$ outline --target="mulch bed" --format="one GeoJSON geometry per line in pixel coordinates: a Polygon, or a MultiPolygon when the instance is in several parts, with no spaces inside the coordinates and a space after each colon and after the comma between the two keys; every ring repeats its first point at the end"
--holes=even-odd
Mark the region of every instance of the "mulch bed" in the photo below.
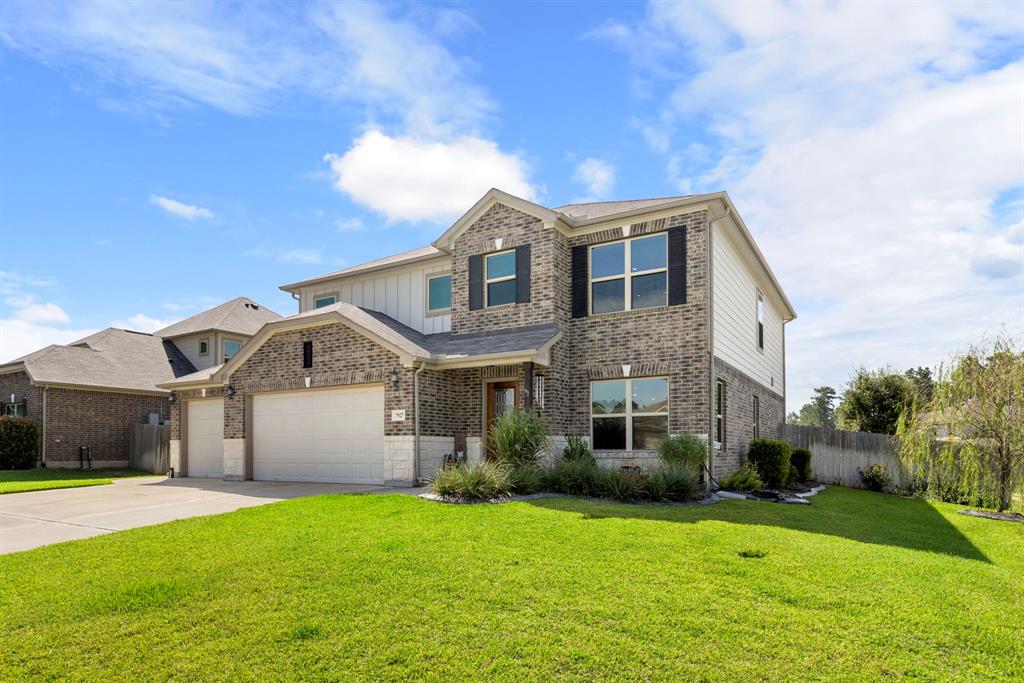
{"type": "Polygon", "coordinates": [[[1003,513],[988,511],[963,509],[957,511],[961,514],[970,516],[979,517],[1001,521],[1017,522],[1024,523],[1024,514],[1018,513],[1003,513]]]}

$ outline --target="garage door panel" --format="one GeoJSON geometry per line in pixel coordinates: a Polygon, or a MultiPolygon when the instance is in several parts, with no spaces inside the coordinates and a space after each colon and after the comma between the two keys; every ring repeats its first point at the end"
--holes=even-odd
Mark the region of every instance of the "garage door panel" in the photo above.
{"type": "Polygon", "coordinates": [[[368,483],[383,483],[385,479],[384,452],[384,392],[381,386],[361,386],[329,390],[256,395],[253,400],[253,473],[255,479],[368,483]]]}
{"type": "Polygon", "coordinates": [[[187,477],[202,477],[223,478],[223,400],[190,401],[188,406],[187,461],[187,477]]]}

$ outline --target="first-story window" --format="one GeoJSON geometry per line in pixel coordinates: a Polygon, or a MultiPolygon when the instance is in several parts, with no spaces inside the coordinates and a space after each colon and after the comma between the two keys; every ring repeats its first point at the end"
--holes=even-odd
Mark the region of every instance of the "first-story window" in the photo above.
{"type": "Polygon", "coordinates": [[[236,340],[225,340],[223,343],[223,357],[225,363],[236,354],[241,349],[242,343],[236,340]]]}
{"type": "Polygon", "coordinates": [[[658,448],[662,439],[668,434],[668,378],[640,378],[591,382],[592,417],[592,441],[594,450],[649,450],[658,448]]]}
{"type": "Polygon", "coordinates": [[[328,306],[332,305],[336,303],[336,295],[325,295],[314,298],[314,308],[319,308],[328,306]]]}
{"type": "Polygon", "coordinates": [[[715,441],[719,444],[723,444],[725,439],[725,382],[719,379],[716,383],[715,410],[715,441]]]}
{"type": "Polygon", "coordinates": [[[26,404],[23,402],[19,403],[9,403],[4,405],[3,414],[8,416],[21,417],[25,417],[27,413],[26,410],[26,404]]]}
{"type": "Polygon", "coordinates": [[[755,395],[753,397],[753,431],[752,429],[753,438],[759,438],[760,409],[759,396],[755,395]]]}

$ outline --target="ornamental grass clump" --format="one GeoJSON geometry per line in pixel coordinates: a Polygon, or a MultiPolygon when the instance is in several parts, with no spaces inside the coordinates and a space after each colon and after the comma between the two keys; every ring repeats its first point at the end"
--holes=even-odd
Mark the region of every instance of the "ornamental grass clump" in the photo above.
{"type": "Polygon", "coordinates": [[[641,486],[644,499],[656,502],[675,502],[688,500],[693,497],[698,487],[698,476],[690,467],[664,464],[651,470],[643,478],[641,486]]]}
{"type": "Polygon", "coordinates": [[[719,481],[720,487],[727,490],[740,491],[749,491],[762,488],[764,484],[753,465],[749,462],[744,464],[729,476],[719,481]]]}
{"type": "Polygon", "coordinates": [[[569,436],[567,439],[567,444],[563,451],[562,456],[563,460],[570,461],[587,462],[591,464],[596,464],[592,453],[588,443],[585,439],[579,436],[569,436]]]}
{"type": "Polygon", "coordinates": [[[545,420],[532,410],[513,409],[508,411],[493,422],[487,436],[488,449],[494,456],[499,464],[513,467],[538,466],[542,454],[549,446],[548,426],[545,420]]]}
{"type": "Polygon", "coordinates": [[[668,465],[688,467],[699,473],[706,460],[707,453],[705,441],[694,435],[685,433],[675,436],[665,436],[660,443],[659,449],[662,461],[668,465]]]}
{"type": "Polygon", "coordinates": [[[565,459],[548,473],[548,488],[554,492],[583,496],[593,496],[600,495],[600,488],[599,481],[601,477],[602,471],[592,459],[588,460],[584,459],[573,460],[565,459]]]}
{"type": "Polygon", "coordinates": [[[509,469],[492,462],[482,461],[477,463],[453,465],[440,469],[430,483],[431,491],[442,498],[454,500],[490,500],[508,497],[513,491],[513,483],[509,469]]]}

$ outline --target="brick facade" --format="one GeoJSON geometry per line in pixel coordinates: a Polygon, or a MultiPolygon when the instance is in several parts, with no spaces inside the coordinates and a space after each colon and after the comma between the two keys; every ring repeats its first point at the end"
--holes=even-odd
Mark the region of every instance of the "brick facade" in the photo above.
{"type": "Polygon", "coordinates": [[[754,418],[753,397],[757,396],[759,400],[759,435],[763,438],[778,438],[778,426],[784,421],[784,398],[774,390],[757,382],[731,365],[716,357],[715,362],[716,380],[725,381],[724,411],[725,433],[721,449],[715,452],[713,473],[715,477],[727,476],[737,469],[745,460],[749,442],[754,436],[753,430],[754,418]]]}
{"type": "MultiPolygon", "coordinates": [[[[44,451],[46,462],[78,462],[80,445],[91,446],[91,456],[94,462],[127,462],[129,458],[129,425],[147,422],[151,413],[157,413],[162,421],[168,419],[171,413],[167,397],[155,395],[123,393],[54,387],[47,387],[46,392],[46,423],[44,451]]],[[[0,374],[0,390],[5,402],[9,402],[11,393],[16,394],[16,402],[25,397],[27,417],[43,425],[43,390],[31,383],[27,373],[0,374]]]]}

